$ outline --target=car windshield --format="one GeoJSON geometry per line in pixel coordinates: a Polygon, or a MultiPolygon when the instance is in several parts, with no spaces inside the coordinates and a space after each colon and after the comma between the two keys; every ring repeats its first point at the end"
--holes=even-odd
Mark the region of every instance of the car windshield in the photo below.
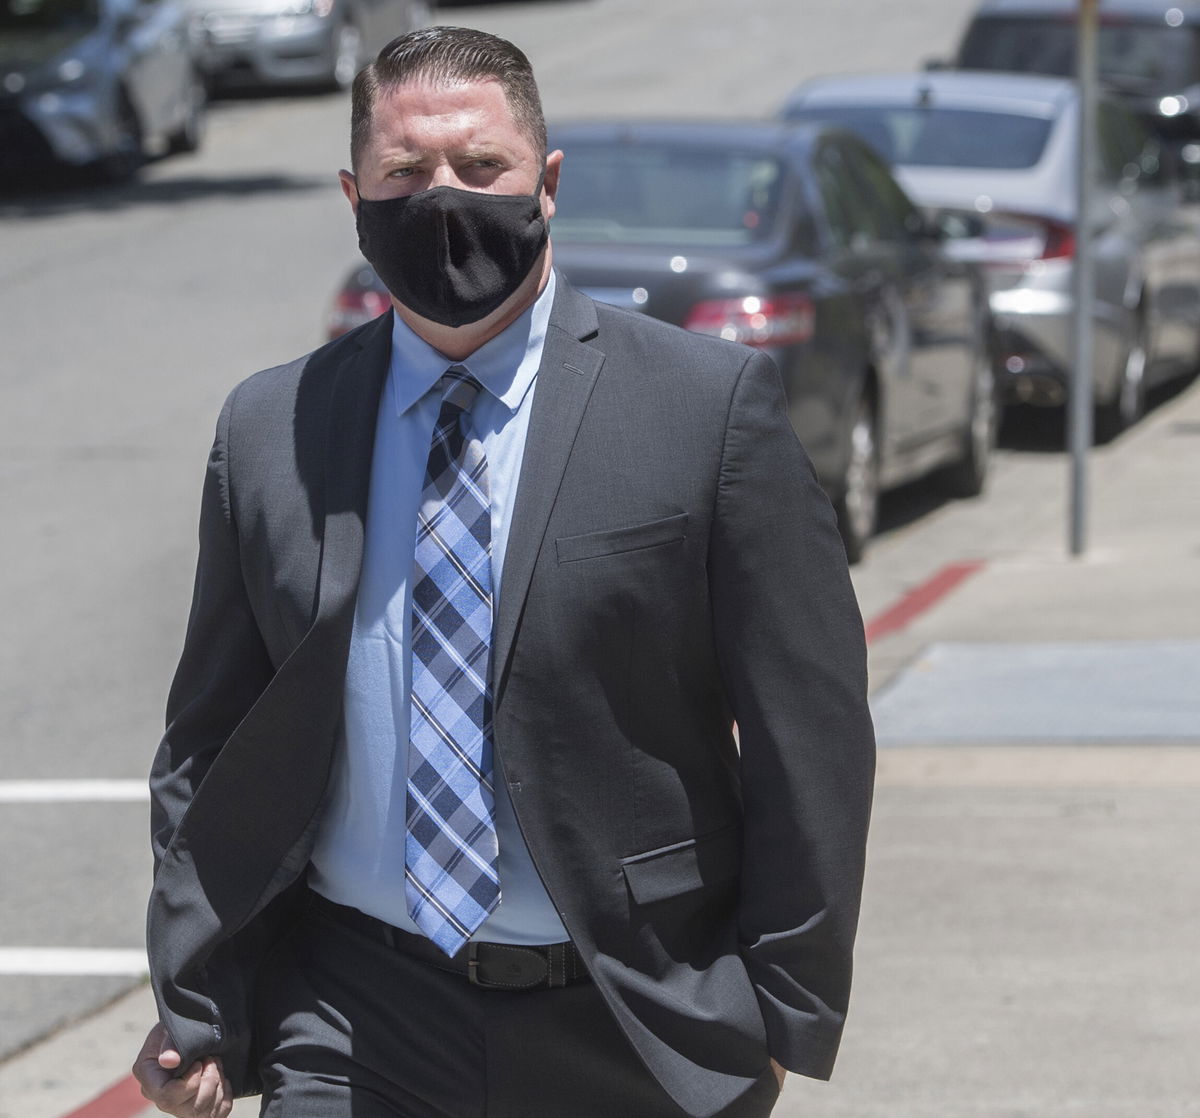
{"type": "MultiPolygon", "coordinates": [[[[1151,95],[1171,92],[1194,83],[1200,57],[1200,47],[1194,27],[1128,22],[1113,16],[1102,18],[1097,40],[1099,73],[1107,82],[1131,92],[1151,95]]],[[[1076,73],[1075,50],[1077,31],[1074,21],[1066,17],[1056,20],[1012,18],[991,18],[974,23],[959,54],[962,68],[1025,72],[1070,77],[1076,73]]]]}
{"type": "Polygon", "coordinates": [[[775,157],[708,147],[644,146],[615,142],[608,144],[562,145],[567,153],[552,226],[556,242],[735,247],[766,239],[776,222],[784,165],[775,157]]]}
{"type": "Polygon", "coordinates": [[[98,22],[97,0],[0,0],[0,29],[8,30],[43,29],[62,30],[66,29],[92,27],[98,22]]]}
{"type": "Polygon", "coordinates": [[[860,136],[891,164],[988,169],[1019,169],[1032,167],[1040,160],[1053,122],[1043,118],[1007,113],[958,109],[852,105],[848,106],[813,106],[790,113],[791,119],[813,119],[839,126],[860,136]]]}

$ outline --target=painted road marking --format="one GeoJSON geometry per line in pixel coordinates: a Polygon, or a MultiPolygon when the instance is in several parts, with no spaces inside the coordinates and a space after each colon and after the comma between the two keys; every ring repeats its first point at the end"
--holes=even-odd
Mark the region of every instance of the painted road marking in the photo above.
{"type": "Polygon", "coordinates": [[[40,780],[14,780],[0,781],[0,804],[86,802],[149,802],[149,789],[145,780],[90,779],[78,780],[40,780]]]}
{"type": "Polygon", "coordinates": [[[140,949],[41,948],[33,947],[0,947],[0,975],[15,976],[99,976],[142,977],[148,973],[146,952],[140,949]]]}
{"type": "Polygon", "coordinates": [[[899,600],[869,621],[865,627],[867,643],[872,643],[884,637],[905,628],[971,576],[983,569],[986,564],[980,559],[947,564],[931,577],[903,595],[899,600]]]}
{"type": "Polygon", "coordinates": [[[140,1086],[133,1077],[129,1076],[114,1085],[100,1095],[64,1116],[64,1118],[132,1118],[136,1115],[148,1112],[149,1104],[142,1094],[140,1086]]]}

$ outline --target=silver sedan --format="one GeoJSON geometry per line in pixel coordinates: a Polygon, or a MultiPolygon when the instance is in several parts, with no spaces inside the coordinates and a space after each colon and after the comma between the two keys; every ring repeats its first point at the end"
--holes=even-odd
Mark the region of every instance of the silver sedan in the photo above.
{"type": "MultiPolygon", "coordinates": [[[[992,311],[999,336],[999,372],[1007,400],[1044,404],[1063,403],[1071,360],[1072,276],[1077,232],[1078,100],[1074,83],[1066,79],[976,72],[925,73],[816,79],[796,90],[782,112],[787,119],[832,121],[863,136],[893,165],[897,177],[918,203],[940,214],[942,226],[958,236],[953,251],[987,266],[992,311]]],[[[1128,109],[1105,96],[1099,106],[1095,207],[1086,224],[1097,258],[1094,374],[1099,435],[1110,437],[1139,418],[1149,385],[1195,370],[1200,351],[1200,234],[1175,182],[1159,164],[1156,144],[1128,109]]]]}
{"type": "Polygon", "coordinates": [[[434,6],[427,0],[187,0],[195,21],[205,71],[212,86],[314,86],[348,89],[359,69],[393,38],[430,22],[434,6]]]}
{"type": "Polygon", "coordinates": [[[18,177],[45,166],[98,166],[117,179],[133,174],[146,156],[196,149],[201,139],[206,97],[190,42],[186,12],[175,0],[0,0],[0,178],[18,177]]]}

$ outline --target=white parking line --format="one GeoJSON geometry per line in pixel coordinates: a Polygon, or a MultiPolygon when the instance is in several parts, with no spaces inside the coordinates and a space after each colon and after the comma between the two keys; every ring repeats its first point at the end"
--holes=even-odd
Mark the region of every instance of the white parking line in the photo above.
{"type": "Polygon", "coordinates": [[[35,948],[31,947],[0,948],[0,975],[15,976],[105,976],[140,977],[148,973],[146,952],[138,949],[35,948]]]}
{"type": "Polygon", "coordinates": [[[149,791],[145,780],[90,779],[84,780],[16,780],[0,781],[0,804],[29,803],[97,802],[143,802],[149,800],[149,791]]]}

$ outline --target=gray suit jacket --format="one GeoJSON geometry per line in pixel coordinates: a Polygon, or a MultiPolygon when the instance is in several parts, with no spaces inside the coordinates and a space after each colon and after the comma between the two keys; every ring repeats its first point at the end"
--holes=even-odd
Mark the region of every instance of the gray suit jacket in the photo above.
{"type": "MultiPolygon", "coordinates": [[[[591,302],[560,279],[536,390],[497,614],[493,659],[496,754],[536,865],[608,1006],[650,1069],[690,1115],[713,1115],[763,1075],[769,1054],[794,1071],[822,1078],[830,1074],[847,1004],[873,769],[873,737],[866,704],[863,632],[831,510],[787,421],[778,373],[764,355],[591,302]]],[[[361,558],[373,433],[390,351],[390,315],[298,361],[255,375],[232,392],[220,419],[202,500],[199,562],[188,632],[151,778],[156,875],[147,924],[152,975],[162,1017],[187,1060],[219,1053],[239,1092],[253,1091],[251,1004],[257,963],[290,918],[303,881],[339,727],[344,672],[361,558]]]]}

